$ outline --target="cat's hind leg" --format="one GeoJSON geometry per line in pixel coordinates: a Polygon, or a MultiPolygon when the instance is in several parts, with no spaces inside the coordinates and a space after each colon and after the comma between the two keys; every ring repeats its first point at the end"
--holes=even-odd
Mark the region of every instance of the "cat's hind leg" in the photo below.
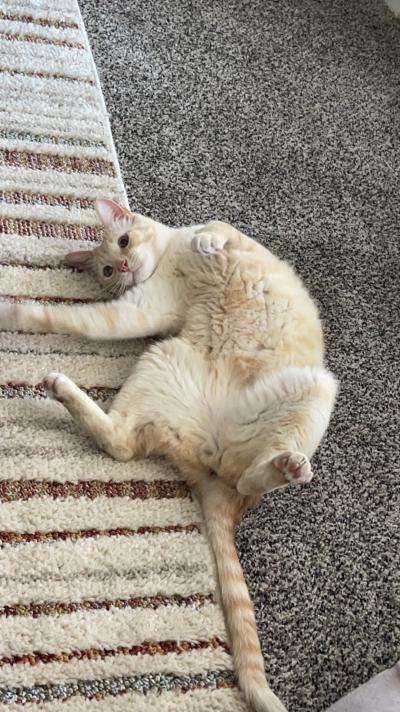
{"type": "Polygon", "coordinates": [[[90,434],[100,448],[104,450],[115,459],[121,461],[127,461],[135,456],[139,444],[135,434],[135,424],[131,414],[129,416],[112,409],[108,414],[69,378],[62,374],[54,372],[48,375],[44,382],[47,393],[50,397],[63,404],[80,427],[90,434]]]}
{"type": "Polygon", "coordinates": [[[258,447],[258,453],[237,481],[237,490],[244,495],[259,495],[290,484],[303,484],[309,482],[313,475],[309,459],[317,448],[327,428],[334,403],[337,387],[334,377],[325,369],[287,369],[268,381],[264,381],[264,409],[260,417],[262,447],[258,447]]]}

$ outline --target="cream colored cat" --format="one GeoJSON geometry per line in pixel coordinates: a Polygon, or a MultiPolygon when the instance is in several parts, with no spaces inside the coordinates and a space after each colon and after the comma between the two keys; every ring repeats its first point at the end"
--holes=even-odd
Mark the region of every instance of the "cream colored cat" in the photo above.
{"type": "Polygon", "coordinates": [[[312,476],[309,459],[323,437],[334,404],[337,383],[323,365],[323,338],[317,308],[291,267],[234,228],[221,222],[173,230],[152,220],[130,212],[111,201],[97,201],[97,211],[106,233],[102,244],[91,251],[69,254],[68,263],[92,271],[103,285],[120,298],[113,301],[83,306],[51,306],[0,304],[0,328],[69,333],[96,339],[119,339],[157,335],[169,337],[152,345],[138,361],[107,414],[67,377],[53,372],[46,379],[48,393],[65,405],[72,416],[107,453],[121,462],[155,453],[163,455],[176,464],[200,500],[215,557],[239,683],[249,703],[258,712],[283,712],[284,708],[267,684],[252,606],[235,548],[234,528],[244,511],[258,503],[262,494],[282,486],[309,482],[312,476]]]}

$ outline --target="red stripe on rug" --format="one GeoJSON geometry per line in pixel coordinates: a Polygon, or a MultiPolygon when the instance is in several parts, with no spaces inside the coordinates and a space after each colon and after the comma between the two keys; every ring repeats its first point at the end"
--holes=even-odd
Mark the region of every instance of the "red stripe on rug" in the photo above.
{"type": "Polygon", "coordinates": [[[167,596],[160,595],[145,597],[130,597],[125,599],[121,598],[110,600],[93,600],[89,599],[76,602],[70,602],[66,603],[58,601],[25,604],[8,605],[0,607],[0,616],[7,617],[34,617],[68,614],[83,610],[87,611],[92,610],[102,610],[123,609],[127,608],[134,609],[149,609],[156,610],[161,607],[166,606],[192,606],[201,607],[208,603],[215,603],[213,594],[203,594],[197,593],[185,597],[178,594],[167,596]]]}
{"type": "Polygon", "coordinates": [[[174,653],[180,655],[194,650],[215,649],[221,648],[229,655],[230,649],[229,644],[216,637],[206,640],[186,641],[164,640],[166,641],[150,642],[144,641],[141,645],[129,646],[120,646],[113,648],[95,648],[81,649],[56,653],[46,653],[38,651],[23,655],[5,656],[0,658],[0,666],[23,664],[34,666],[41,663],[46,664],[56,662],[69,662],[76,659],[81,660],[100,660],[121,655],[126,656],[148,655],[153,656],[174,653]]]}

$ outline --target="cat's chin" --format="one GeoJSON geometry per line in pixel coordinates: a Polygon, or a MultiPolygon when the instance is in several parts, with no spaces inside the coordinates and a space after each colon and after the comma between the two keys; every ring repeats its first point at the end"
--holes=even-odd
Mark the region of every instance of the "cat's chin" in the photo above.
{"type": "Polygon", "coordinates": [[[137,269],[132,272],[129,276],[132,280],[130,287],[131,286],[135,286],[149,279],[152,275],[155,269],[156,265],[148,264],[149,265],[143,264],[137,269]]]}

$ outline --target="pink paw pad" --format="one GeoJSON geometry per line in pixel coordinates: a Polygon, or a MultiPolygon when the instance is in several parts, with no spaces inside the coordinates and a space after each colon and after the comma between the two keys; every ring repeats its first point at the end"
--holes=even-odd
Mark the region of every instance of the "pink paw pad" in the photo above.
{"type": "Polygon", "coordinates": [[[282,473],[289,482],[293,482],[297,484],[302,484],[310,481],[313,475],[310,463],[308,459],[304,454],[295,452],[287,452],[276,457],[273,461],[275,467],[282,472],[282,473]]]}

